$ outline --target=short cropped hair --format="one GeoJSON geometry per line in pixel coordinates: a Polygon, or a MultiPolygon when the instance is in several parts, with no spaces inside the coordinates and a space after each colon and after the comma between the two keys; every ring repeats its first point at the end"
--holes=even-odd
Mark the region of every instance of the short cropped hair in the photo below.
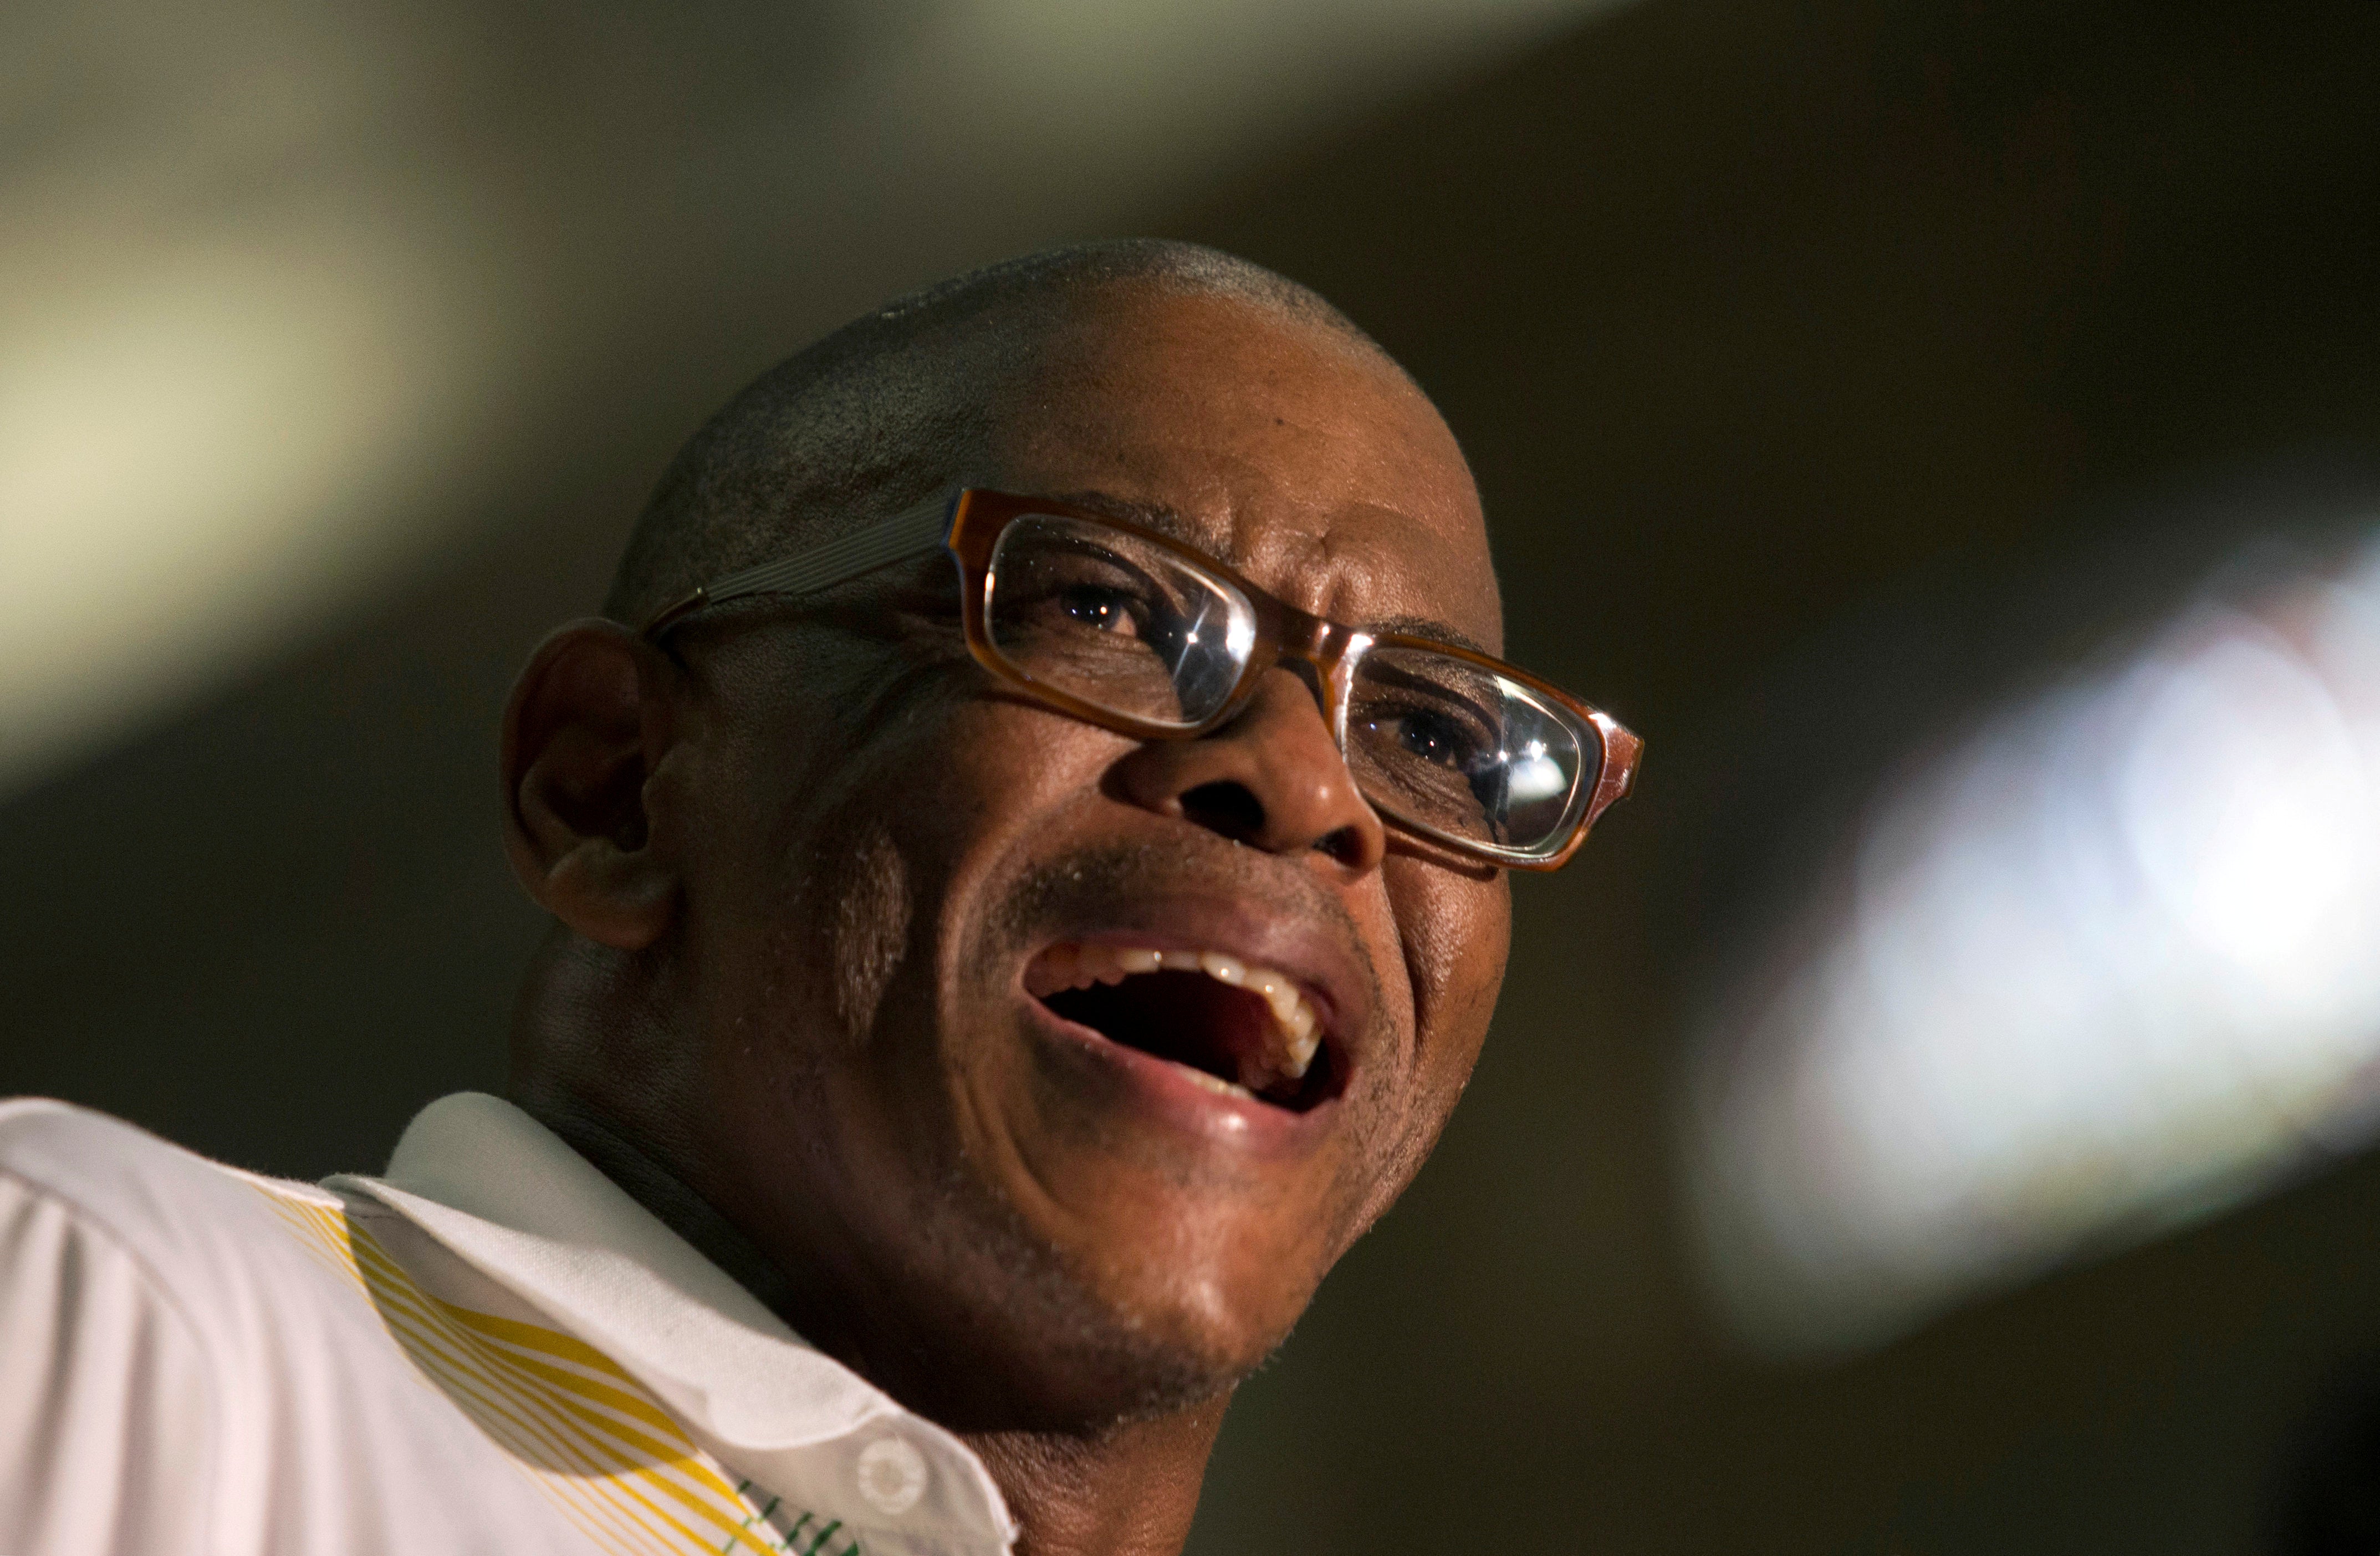
{"type": "Polygon", "coordinates": [[[894,301],[835,331],[761,375],[712,417],[674,458],[635,525],[603,608],[608,616],[633,625],[698,585],[924,498],[953,471],[983,459],[1003,388],[1029,375],[1050,329],[1096,292],[1133,282],[1242,300],[1318,325],[1387,359],[1371,338],[1317,293],[1261,266],[1210,248],[1171,240],[1130,239],[1077,244],[990,265],[894,301]]]}

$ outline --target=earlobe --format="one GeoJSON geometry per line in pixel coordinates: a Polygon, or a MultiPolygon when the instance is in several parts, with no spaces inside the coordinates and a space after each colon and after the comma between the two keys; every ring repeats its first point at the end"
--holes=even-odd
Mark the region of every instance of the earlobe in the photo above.
{"type": "Polygon", "coordinates": [[[674,910],[679,885],[675,866],[659,841],[648,806],[647,784],[670,743],[667,664],[649,645],[617,623],[589,619],[558,628],[536,651],[514,688],[504,717],[503,760],[507,850],[516,873],[531,896],[575,931],[614,949],[640,950],[662,936],[674,910]]]}

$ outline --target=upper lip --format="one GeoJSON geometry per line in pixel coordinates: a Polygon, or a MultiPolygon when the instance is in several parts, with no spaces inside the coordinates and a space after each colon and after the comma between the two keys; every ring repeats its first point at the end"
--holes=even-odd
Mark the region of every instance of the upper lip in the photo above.
{"type": "Polygon", "coordinates": [[[1369,984],[1358,954],[1321,923],[1218,896],[1160,894],[1137,898],[1123,911],[1084,917],[1038,940],[1032,955],[1058,943],[1089,943],[1155,950],[1216,951],[1287,975],[1295,980],[1317,1014],[1323,1047],[1334,1063],[1351,1074],[1361,1057],[1370,1015],[1369,984]]]}

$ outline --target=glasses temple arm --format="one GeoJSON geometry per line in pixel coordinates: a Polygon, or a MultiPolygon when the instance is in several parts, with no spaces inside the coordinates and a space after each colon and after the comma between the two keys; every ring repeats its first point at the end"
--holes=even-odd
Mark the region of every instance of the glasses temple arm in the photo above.
{"type": "Polygon", "coordinates": [[[799,553],[734,573],[698,588],[667,604],[650,617],[640,631],[651,638],[690,612],[734,599],[766,592],[799,595],[817,591],[943,544],[948,538],[954,497],[945,492],[880,522],[799,553]]]}

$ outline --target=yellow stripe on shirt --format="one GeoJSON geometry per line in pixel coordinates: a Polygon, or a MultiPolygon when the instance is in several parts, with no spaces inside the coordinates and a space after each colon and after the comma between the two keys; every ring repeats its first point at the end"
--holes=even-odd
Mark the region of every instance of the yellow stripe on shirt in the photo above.
{"type": "Polygon", "coordinates": [[[865,1544],[838,1521],[790,1508],[746,1481],[734,1479],[623,1367],[578,1338],[534,1324],[465,1308],[427,1293],[344,1209],[249,1179],[307,1250],[360,1292],[416,1371],[461,1411],[552,1504],[601,1549],[625,1556],[714,1556],[748,1550],[800,1556],[865,1556],[865,1544]]]}

